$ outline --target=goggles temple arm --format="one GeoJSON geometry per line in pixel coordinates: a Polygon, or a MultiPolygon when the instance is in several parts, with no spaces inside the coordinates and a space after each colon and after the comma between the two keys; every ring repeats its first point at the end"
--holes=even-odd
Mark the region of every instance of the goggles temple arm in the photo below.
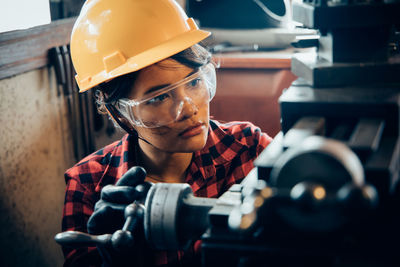
{"type": "Polygon", "coordinates": [[[123,117],[121,114],[113,105],[109,104],[105,104],[106,109],[108,113],[115,122],[124,130],[129,134],[134,136],[138,138],[151,145],[153,145],[145,139],[139,136],[136,130],[135,131],[133,127],[130,127],[122,122],[119,118],[119,117],[123,117]]]}
{"type": "Polygon", "coordinates": [[[138,136],[137,132],[132,128],[134,127],[130,127],[122,122],[119,118],[119,117],[123,117],[119,111],[111,104],[105,104],[105,105],[107,112],[114,121],[124,130],[131,135],[138,136]]]}

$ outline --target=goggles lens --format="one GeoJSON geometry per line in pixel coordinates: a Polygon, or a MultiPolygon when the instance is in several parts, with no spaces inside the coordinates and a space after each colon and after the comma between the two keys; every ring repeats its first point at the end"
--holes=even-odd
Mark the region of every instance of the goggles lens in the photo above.
{"type": "Polygon", "coordinates": [[[201,67],[194,73],[182,80],[176,83],[155,91],[141,99],[131,99],[123,98],[118,101],[117,106],[122,115],[129,119],[132,124],[149,128],[153,128],[166,125],[178,120],[182,113],[184,108],[188,104],[192,109],[197,109],[202,105],[206,104],[212,99],[215,94],[216,86],[216,75],[214,65],[211,63],[201,67]]]}

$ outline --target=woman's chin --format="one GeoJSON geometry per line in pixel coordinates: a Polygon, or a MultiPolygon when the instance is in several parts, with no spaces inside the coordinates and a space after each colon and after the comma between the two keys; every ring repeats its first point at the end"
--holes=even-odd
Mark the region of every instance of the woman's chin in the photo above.
{"type": "Polygon", "coordinates": [[[200,150],[203,149],[206,143],[207,139],[207,133],[203,134],[202,134],[194,136],[190,138],[184,139],[179,140],[176,144],[176,150],[177,152],[188,153],[192,153],[200,150]]]}

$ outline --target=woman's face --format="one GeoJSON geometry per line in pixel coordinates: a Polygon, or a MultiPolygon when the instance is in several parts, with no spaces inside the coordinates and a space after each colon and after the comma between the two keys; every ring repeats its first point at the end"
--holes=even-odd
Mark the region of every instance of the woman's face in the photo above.
{"type": "MultiPolygon", "coordinates": [[[[176,121],[161,127],[153,128],[147,128],[134,126],[140,137],[152,144],[157,149],[167,152],[192,152],[197,151],[203,148],[207,139],[209,123],[209,101],[204,101],[201,103],[196,103],[188,101],[183,101],[182,112],[179,116],[176,121]]],[[[179,63],[172,59],[167,59],[152,65],[140,71],[130,92],[127,98],[134,99],[141,99],[147,95],[151,91],[158,87],[164,87],[178,82],[193,73],[193,69],[179,63]]]]}

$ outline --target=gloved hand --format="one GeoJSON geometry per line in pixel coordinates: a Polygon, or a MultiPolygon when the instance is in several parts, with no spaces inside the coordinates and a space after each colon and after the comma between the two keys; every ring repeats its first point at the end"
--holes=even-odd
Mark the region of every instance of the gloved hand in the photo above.
{"type": "Polygon", "coordinates": [[[125,216],[124,218],[125,209],[128,205],[134,203],[134,207],[139,207],[144,201],[148,190],[153,184],[144,181],[146,174],[145,170],[140,167],[133,167],[125,173],[115,185],[107,185],[102,189],[100,199],[95,205],[94,211],[88,221],[87,225],[88,233],[96,235],[105,234],[113,234],[112,243],[108,246],[98,247],[105,264],[105,266],[130,266],[127,262],[133,262],[138,263],[142,261],[140,258],[141,252],[140,252],[144,245],[143,220],[143,214],[139,213],[130,227],[129,232],[117,231],[122,229],[125,223],[125,216]]]}

